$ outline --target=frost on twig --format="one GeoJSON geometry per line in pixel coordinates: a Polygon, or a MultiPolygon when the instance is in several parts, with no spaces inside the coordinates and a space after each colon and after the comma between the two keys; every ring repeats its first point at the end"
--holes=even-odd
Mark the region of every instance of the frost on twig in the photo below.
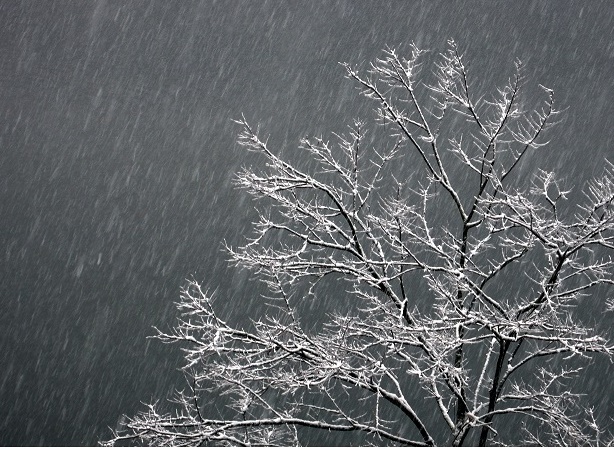
{"type": "Polygon", "coordinates": [[[532,110],[526,103],[521,63],[517,61],[515,74],[490,97],[473,91],[471,74],[454,41],[447,49],[434,63],[433,80],[420,69],[426,54],[413,45],[407,59],[388,47],[365,73],[345,64],[346,75],[373,104],[380,137],[373,146],[366,123],[356,120],[345,134],[302,140],[299,146],[317,166],[309,171],[280,157],[244,118],[239,120],[239,144],[263,157],[263,169],[246,168],[237,175],[236,184],[265,204],[245,245],[228,249],[234,265],[252,270],[270,289],[269,305],[248,325],[241,326],[217,314],[215,300],[194,279],[188,282],[181,295],[179,321],[171,331],[157,333],[162,341],[181,344],[185,352],[185,370],[193,380],[189,390],[178,394],[175,413],[164,413],[158,404],[126,420],[109,444],[130,440],[152,445],[299,445],[301,429],[321,430],[323,443],[331,432],[363,433],[365,442],[381,445],[598,444],[612,442],[605,423],[594,410],[583,410],[568,381],[579,375],[587,357],[613,355],[612,341],[576,316],[577,307],[588,302],[612,311],[613,299],[600,297],[614,281],[614,170],[609,162],[601,175],[585,184],[583,203],[569,205],[569,191],[554,173],[535,169],[530,184],[523,186],[530,154],[548,143],[547,132],[557,118],[553,91],[542,86],[542,97],[532,110]],[[339,285],[346,307],[308,318],[321,320],[320,326],[305,326],[305,295],[317,302],[322,294],[319,285],[329,282],[339,285]],[[519,416],[526,425],[510,434],[505,423],[519,416]],[[222,405],[206,413],[203,404],[212,393],[222,405]],[[421,176],[408,177],[406,167],[420,167],[421,176]]]}

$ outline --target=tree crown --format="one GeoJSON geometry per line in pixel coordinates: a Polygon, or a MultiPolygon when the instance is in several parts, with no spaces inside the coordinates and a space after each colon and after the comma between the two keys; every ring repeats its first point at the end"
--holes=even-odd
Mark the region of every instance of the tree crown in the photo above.
{"type": "MultiPolygon", "coordinates": [[[[614,180],[612,164],[607,163],[601,176],[584,184],[584,200],[569,207],[569,192],[552,172],[532,168],[531,153],[548,143],[547,132],[557,119],[553,91],[540,85],[542,102],[529,109],[521,95],[525,85],[519,60],[514,75],[490,97],[474,93],[470,74],[454,41],[439,55],[430,74],[420,72],[425,52],[412,45],[407,59],[389,47],[364,73],[344,63],[346,75],[374,105],[376,129],[371,132],[363,121],[355,121],[344,134],[335,134],[331,139],[305,138],[299,144],[315,165],[308,170],[277,155],[243,117],[240,121],[239,144],[263,157],[264,169],[244,168],[235,182],[264,203],[247,244],[228,250],[235,265],[252,270],[271,291],[261,317],[246,325],[235,324],[217,313],[214,298],[194,280],[187,282],[178,305],[182,315],[172,332],[158,331],[158,339],[184,344],[191,389],[176,398],[181,409],[173,414],[160,413],[157,405],[127,421],[110,443],[136,438],[148,444],[193,445],[218,442],[235,445],[297,444],[304,429],[362,433],[366,442],[428,446],[435,445],[544,443],[548,445],[602,443],[606,437],[591,410],[582,410],[567,384],[582,368],[582,360],[598,353],[611,358],[614,349],[608,337],[578,318],[576,307],[590,299],[598,301],[613,281],[614,180]],[[224,396],[226,407],[214,418],[203,415],[203,392],[213,390],[224,396]],[[342,307],[311,313],[306,303],[332,294],[342,307]],[[519,416],[526,420],[522,436],[503,431],[507,423],[519,416]]],[[[602,300],[604,310],[613,310],[613,301],[602,300]]]]}

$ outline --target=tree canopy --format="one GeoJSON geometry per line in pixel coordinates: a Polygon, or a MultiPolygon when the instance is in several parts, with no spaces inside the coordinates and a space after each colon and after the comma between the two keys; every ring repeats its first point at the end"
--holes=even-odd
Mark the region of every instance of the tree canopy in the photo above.
{"type": "Polygon", "coordinates": [[[548,134],[558,117],[553,91],[541,85],[538,102],[535,87],[525,85],[521,61],[516,61],[514,74],[490,95],[474,87],[483,73],[470,70],[453,40],[445,51],[435,56],[412,45],[406,58],[390,47],[364,71],[344,63],[346,76],[373,105],[373,115],[366,121],[355,120],[345,133],[302,139],[299,146],[310,162],[304,166],[281,157],[245,118],[238,120],[240,145],[262,157],[263,168],[244,168],[235,183],[260,201],[259,218],[245,244],[228,250],[234,265],[251,270],[270,290],[260,316],[245,324],[219,314],[216,303],[225,293],[210,294],[195,279],[187,282],[178,305],[180,316],[172,331],[158,331],[158,339],[183,346],[191,388],[178,394],[175,409],[157,404],[125,420],[108,444],[129,440],[152,445],[299,445],[303,428],[323,431],[322,443],[330,431],[363,433],[365,443],[426,446],[514,444],[579,445],[612,443],[604,417],[583,406],[569,386],[592,355],[611,357],[614,350],[609,334],[578,314],[578,307],[590,301],[592,308],[612,312],[614,228],[614,169],[606,160],[603,173],[577,187],[536,166],[533,154],[548,144],[548,134]],[[328,301],[332,290],[341,307],[316,313],[304,305],[328,301]],[[219,406],[205,413],[204,404],[214,396],[219,406]],[[584,195],[570,195],[572,188],[580,189],[584,195]],[[514,432],[503,431],[513,423],[514,432]]]}

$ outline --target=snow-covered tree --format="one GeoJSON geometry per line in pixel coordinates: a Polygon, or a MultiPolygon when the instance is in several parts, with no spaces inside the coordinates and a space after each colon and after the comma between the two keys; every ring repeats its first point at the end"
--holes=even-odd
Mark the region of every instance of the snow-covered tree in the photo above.
{"type": "Polygon", "coordinates": [[[614,280],[614,167],[606,161],[603,173],[572,191],[552,173],[535,167],[534,152],[548,143],[547,134],[557,117],[552,90],[524,85],[520,61],[513,76],[490,96],[479,92],[468,68],[454,41],[443,54],[430,55],[412,45],[407,60],[390,48],[364,72],[344,63],[347,77],[373,105],[372,128],[356,120],[346,133],[324,138],[304,138],[300,143],[302,166],[280,157],[245,119],[240,120],[239,144],[261,156],[265,163],[261,170],[246,168],[237,175],[237,183],[262,203],[254,232],[244,246],[228,250],[236,266],[249,269],[270,289],[259,317],[241,325],[221,313],[216,301],[223,301],[223,291],[212,295],[196,281],[189,281],[178,304],[180,319],[171,332],[157,331],[161,341],[182,344],[191,386],[177,395],[175,406],[150,405],[146,411],[125,420],[108,444],[130,441],[152,445],[299,445],[304,428],[322,432],[321,443],[333,432],[362,432],[364,443],[426,446],[516,444],[578,445],[611,443],[611,436],[601,429],[609,418],[582,407],[570,384],[593,355],[611,358],[614,348],[605,330],[587,322],[585,304],[606,314],[614,305],[607,295],[614,280]],[[217,407],[203,407],[214,396],[217,407]],[[425,59],[431,69],[420,71],[425,59]]]}

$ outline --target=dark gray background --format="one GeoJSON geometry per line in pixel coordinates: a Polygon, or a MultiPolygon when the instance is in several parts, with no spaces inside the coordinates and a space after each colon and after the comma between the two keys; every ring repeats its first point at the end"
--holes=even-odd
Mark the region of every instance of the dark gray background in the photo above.
{"type": "MultiPolygon", "coordinates": [[[[614,123],[614,4],[609,1],[390,1],[103,1],[29,1],[0,1],[0,445],[90,445],[107,436],[122,413],[133,414],[152,398],[165,397],[182,384],[180,352],[144,337],[153,333],[151,326],[169,327],[175,316],[174,303],[184,279],[192,274],[218,292],[229,308],[257,314],[259,305],[246,274],[227,269],[220,241],[238,244],[249,227],[252,202],[231,186],[232,175],[243,165],[255,162],[234,144],[237,129],[230,120],[244,115],[266,131],[276,149],[295,144],[302,135],[340,130],[365,108],[353,100],[354,87],[344,79],[340,61],[361,64],[376,56],[385,45],[406,45],[413,40],[422,47],[444,50],[447,38],[455,38],[467,54],[471,72],[490,85],[506,80],[516,56],[527,62],[527,82],[554,88],[560,107],[570,108],[538,162],[562,173],[573,186],[603,167],[603,157],[612,156],[612,127],[614,123]]],[[[584,379],[582,388],[597,395],[596,404],[611,410],[613,388],[604,373],[584,379]]]]}

